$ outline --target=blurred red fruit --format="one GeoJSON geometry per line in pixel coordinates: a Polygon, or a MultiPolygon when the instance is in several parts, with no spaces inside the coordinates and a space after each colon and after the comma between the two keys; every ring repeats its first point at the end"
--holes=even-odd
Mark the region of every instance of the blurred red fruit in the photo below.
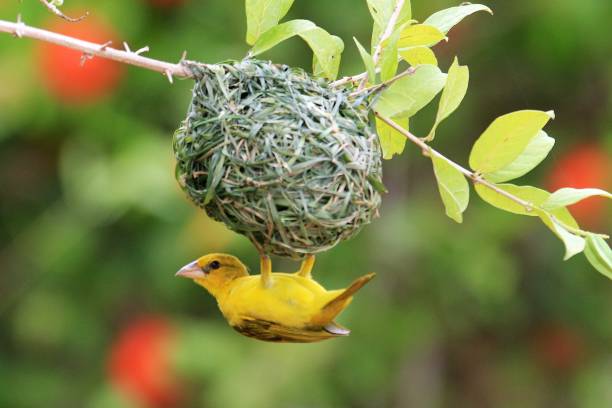
{"type": "Polygon", "coordinates": [[[148,2],[152,5],[156,7],[168,7],[168,8],[182,5],[187,1],[185,0],[148,0],[148,2]]]}
{"type": "MultiPolygon", "coordinates": [[[[38,50],[38,65],[43,83],[58,100],[68,103],[79,103],[94,102],[111,93],[116,89],[124,73],[124,65],[102,58],[87,59],[83,66],[81,62],[83,53],[70,49],[47,43],[41,42],[37,44],[38,50]]],[[[90,16],[83,21],[76,23],[72,23],[55,18],[45,28],[51,31],[88,41],[103,44],[113,40],[116,47],[116,34],[113,28],[90,16]]]]}
{"type": "MultiPolygon", "coordinates": [[[[581,188],[595,187],[610,191],[612,184],[612,164],[604,148],[593,144],[586,144],[573,147],[557,160],[548,177],[547,188],[552,191],[565,187],[581,188]]],[[[571,206],[570,210],[580,223],[593,227],[601,226],[605,218],[607,200],[599,197],[594,197],[582,201],[571,206]]]]}
{"type": "Polygon", "coordinates": [[[174,329],[163,317],[148,317],[134,321],[124,328],[112,345],[108,363],[110,380],[121,390],[133,399],[149,407],[168,407],[179,406],[181,391],[171,366],[171,351],[174,341],[174,329]]]}
{"type": "Polygon", "coordinates": [[[541,326],[537,329],[532,340],[532,349],[540,363],[545,367],[553,371],[561,373],[571,371],[577,368],[584,360],[586,352],[583,338],[579,333],[571,328],[557,324],[549,324],[541,326]]]}

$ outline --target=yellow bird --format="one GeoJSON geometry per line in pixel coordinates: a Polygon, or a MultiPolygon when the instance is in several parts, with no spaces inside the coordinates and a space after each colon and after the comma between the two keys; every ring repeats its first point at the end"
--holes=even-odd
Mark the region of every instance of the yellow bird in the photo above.
{"type": "Polygon", "coordinates": [[[314,342],[336,337],[349,335],[350,331],[333,321],[351,302],[353,294],[371,280],[376,274],[371,273],[357,279],[346,289],[328,290],[312,279],[311,272],[315,259],[313,255],[307,256],[296,273],[272,273],[270,258],[264,255],[261,259],[261,275],[249,275],[246,266],[236,257],[226,254],[215,253],[204,256],[180,269],[175,275],[192,279],[216,298],[220,309],[230,326],[243,335],[265,341],[278,342],[314,342]]]}

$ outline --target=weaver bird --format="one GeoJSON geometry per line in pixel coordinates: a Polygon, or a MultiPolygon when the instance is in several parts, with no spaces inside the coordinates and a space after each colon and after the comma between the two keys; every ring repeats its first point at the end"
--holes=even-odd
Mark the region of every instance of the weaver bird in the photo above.
{"type": "Polygon", "coordinates": [[[314,342],[336,337],[349,335],[350,331],[333,321],[351,302],[353,294],[373,278],[375,274],[371,273],[357,279],[348,288],[337,290],[327,290],[312,278],[311,271],[314,264],[314,255],[307,256],[296,273],[284,273],[272,272],[270,258],[266,256],[261,257],[261,275],[250,275],[244,264],[236,257],[226,254],[214,253],[202,257],[188,264],[178,271],[176,275],[192,279],[199,285],[203,286],[217,301],[220,309],[230,326],[243,335],[265,341],[278,342],[314,342]]]}

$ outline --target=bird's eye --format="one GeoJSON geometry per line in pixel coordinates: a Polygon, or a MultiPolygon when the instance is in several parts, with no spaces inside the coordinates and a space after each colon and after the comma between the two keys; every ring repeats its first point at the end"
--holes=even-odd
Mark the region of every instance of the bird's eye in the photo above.
{"type": "Polygon", "coordinates": [[[219,269],[220,267],[220,263],[217,261],[212,261],[209,265],[211,269],[219,269]]]}

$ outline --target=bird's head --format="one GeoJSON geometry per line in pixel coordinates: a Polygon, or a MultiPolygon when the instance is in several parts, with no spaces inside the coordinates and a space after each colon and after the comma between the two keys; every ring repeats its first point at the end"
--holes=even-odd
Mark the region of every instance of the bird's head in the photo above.
{"type": "Polygon", "coordinates": [[[192,262],[186,265],[177,272],[175,276],[181,276],[191,279],[208,290],[213,296],[217,296],[223,288],[227,287],[228,284],[235,279],[248,275],[248,271],[245,265],[237,258],[231,255],[218,253],[214,253],[203,256],[192,262]]]}

